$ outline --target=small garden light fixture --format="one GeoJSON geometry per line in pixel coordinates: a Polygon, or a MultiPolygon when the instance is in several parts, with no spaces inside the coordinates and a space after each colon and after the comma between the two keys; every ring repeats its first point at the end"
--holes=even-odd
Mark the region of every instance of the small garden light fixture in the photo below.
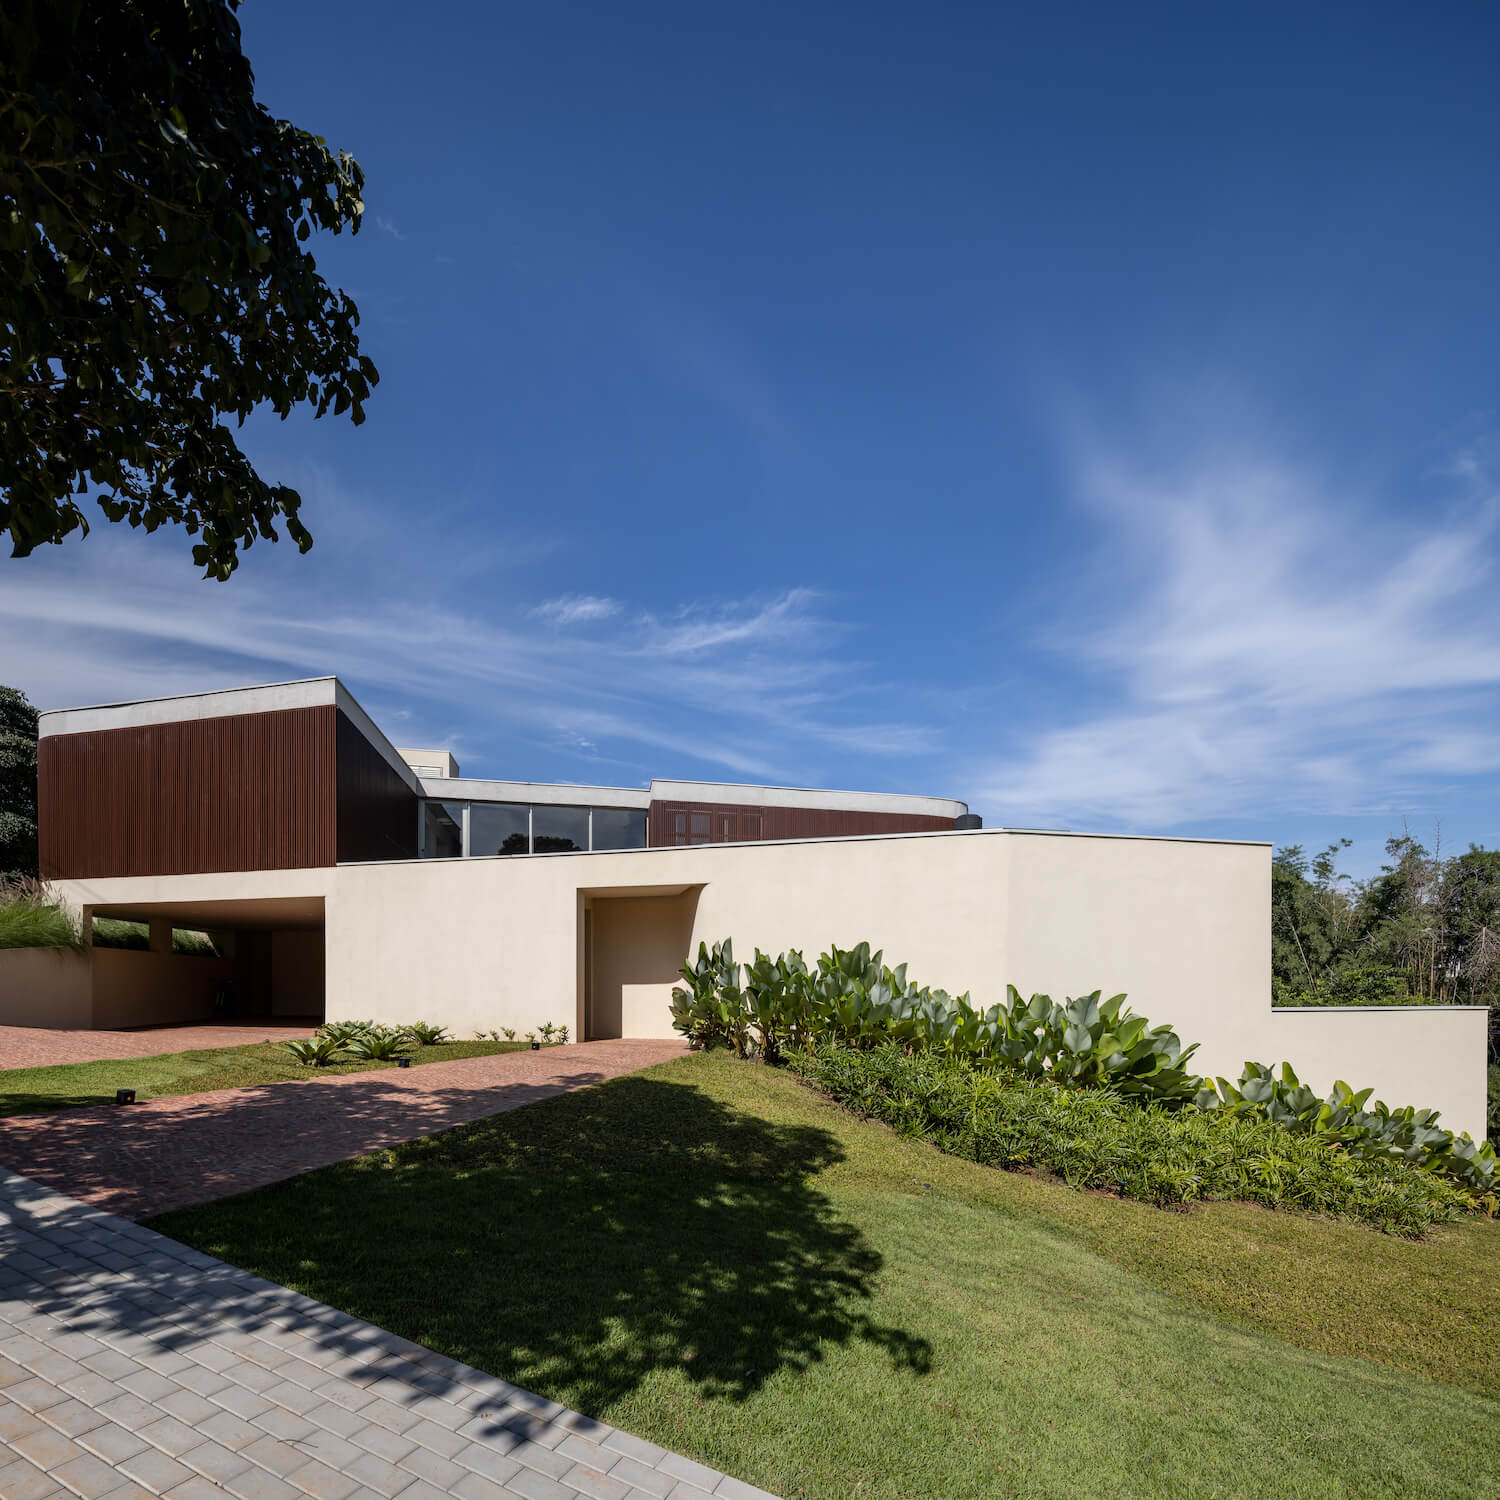
{"type": "Polygon", "coordinates": [[[397,1067],[403,1069],[411,1067],[411,1058],[408,1056],[401,1056],[396,1059],[397,1067]]]}
{"type": "Polygon", "coordinates": [[[137,1098],[136,1090],[132,1088],[121,1088],[116,1090],[115,1099],[116,1105],[134,1104],[137,1098]]]}

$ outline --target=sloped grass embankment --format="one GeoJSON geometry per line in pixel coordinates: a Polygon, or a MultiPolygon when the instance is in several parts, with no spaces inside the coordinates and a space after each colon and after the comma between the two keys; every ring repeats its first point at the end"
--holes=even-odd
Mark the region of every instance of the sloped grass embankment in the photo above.
{"type": "Polygon", "coordinates": [[[974,1164],[844,1111],[789,1074],[719,1055],[696,1055],[229,1200],[163,1216],[154,1228],[788,1497],[975,1500],[1017,1496],[1467,1496],[1500,1493],[1500,1458],[1492,1439],[1500,1413],[1500,1227],[1471,1220],[1411,1241],[1358,1225],[1224,1202],[1171,1211],[974,1164]]]}

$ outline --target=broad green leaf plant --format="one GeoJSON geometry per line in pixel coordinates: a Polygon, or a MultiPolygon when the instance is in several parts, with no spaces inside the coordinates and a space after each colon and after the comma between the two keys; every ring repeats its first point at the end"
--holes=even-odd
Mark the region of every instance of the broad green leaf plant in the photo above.
{"type": "Polygon", "coordinates": [[[1356,1156],[1404,1161],[1453,1179],[1480,1196],[1496,1192],[1494,1147],[1441,1127],[1437,1111],[1387,1106],[1339,1081],[1325,1099],[1301,1084],[1288,1063],[1277,1077],[1271,1068],[1250,1061],[1237,1085],[1196,1075],[1186,1067],[1199,1045],[1185,1046],[1169,1025],[1155,1025],[1130,1010],[1122,993],[1103,999],[1101,990],[1055,1003],[1047,994],[1024,998],[1010,985],[1004,1000],[981,1010],[971,999],[911,982],[905,963],[891,969],[867,942],[844,950],[832,945],[811,968],[795,949],[773,958],[758,950],[748,966],[735,961],[731,940],[700,947],[680,971],[686,984],[673,988],[673,1026],[696,1047],[725,1046],[773,1064],[788,1051],[830,1042],[860,1050],[897,1043],[908,1051],[937,1053],[981,1070],[1007,1070],[1067,1087],[1102,1088],[1136,1103],[1268,1120],[1296,1132],[1325,1136],[1356,1156]]]}

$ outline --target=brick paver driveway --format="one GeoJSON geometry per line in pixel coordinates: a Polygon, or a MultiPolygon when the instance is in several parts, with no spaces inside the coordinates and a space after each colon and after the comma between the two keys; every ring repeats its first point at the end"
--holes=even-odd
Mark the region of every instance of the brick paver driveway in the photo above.
{"type": "Polygon", "coordinates": [[[312,1036],[316,1023],[294,1024],[269,1020],[157,1027],[120,1031],[98,1030],[68,1030],[0,1025],[0,1070],[124,1058],[151,1056],[180,1051],[248,1045],[264,1041],[282,1041],[312,1036]]]}
{"type": "Polygon", "coordinates": [[[773,1500],[759,1490],[117,1218],[0,1170],[0,1495],[6,1500],[149,1500],[444,1500],[773,1500]]]}
{"type": "Polygon", "coordinates": [[[0,1164],[116,1214],[136,1218],[248,1190],[369,1151],[411,1140],[604,1080],[682,1054],[686,1048],[677,1041],[616,1040],[583,1043],[367,1073],[346,1074],[145,1101],[131,1106],[103,1106],[0,1119],[0,1164]]]}

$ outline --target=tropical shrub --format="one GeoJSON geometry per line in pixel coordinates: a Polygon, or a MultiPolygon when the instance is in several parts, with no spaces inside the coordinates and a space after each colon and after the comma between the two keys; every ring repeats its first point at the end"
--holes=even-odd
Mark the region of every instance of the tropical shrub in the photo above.
{"type": "Polygon", "coordinates": [[[424,1022],[417,1022],[406,1028],[406,1033],[417,1046],[422,1047],[440,1044],[448,1040],[446,1028],[442,1026],[424,1022]]]}
{"type": "Polygon", "coordinates": [[[1208,1113],[1125,1097],[1110,1086],[1066,1084],[1017,1071],[976,1068],[962,1058],[931,1052],[913,1052],[893,1042],[861,1050],[825,1040],[788,1057],[789,1066],[825,1094],[859,1114],[885,1122],[904,1135],[929,1141],[939,1149],[986,1165],[1054,1174],[1072,1186],[1105,1191],[1164,1207],[1206,1200],[1241,1200],[1362,1221],[1391,1233],[1413,1236],[1460,1216],[1472,1203],[1463,1189],[1400,1159],[1357,1157],[1329,1137],[1296,1133],[1268,1118],[1219,1111],[1208,1113]]]}
{"type": "Polygon", "coordinates": [[[1237,1087],[1221,1077],[1201,1091],[1196,1101],[1199,1109],[1267,1119],[1297,1133],[1317,1134],[1335,1141],[1357,1156],[1404,1161],[1451,1177],[1484,1194],[1494,1187],[1495,1160],[1492,1148],[1438,1126],[1438,1111],[1414,1108],[1392,1109],[1379,1100],[1367,1108],[1373,1088],[1355,1093],[1345,1082],[1337,1081],[1325,1099],[1300,1082],[1290,1064],[1282,1062],[1280,1079],[1269,1066],[1248,1062],[1237,1087]]]}
{"type": "Polygon", "coordinates": [[[406,1053],[410,1044],[408,1035],[404,1030],[393,1028],[373,1028],[352,1037],[345,1044],[345,1049],[351,1058],[366,1061],[393,1061],[406,1053]]]}
{"type": "Polygon", "coordinates": [[[1354,1155],[1405,1161],[1451,1177],[1493,1202],[1497,1165],[1493,1148],[1441,1127],[1437,1111],[1391,1108],[1339,1082],[1324,1100],[1302,1085],[1285,1064],[1280,1082],[1264,1064],[1247,1063],[1239,1085],[1207,1080],[1186,1070],[1197,1044],[1185,1048],[1170,1025],[1153,1026],[1126,1007],[1124,994],[1102,999],[1099,991],[1057,1003],[1044,994],[1024,998],[1010,985],[1002,1002],[980,1010],[966,993],[957,997],[912,983],[904,964],[892,969],[865,942],[845,951],[832,945],[811,970],[795,949],[773,960],[757,949],[753,963],[741,967],[728,940],[710,947],[700,942],[697,958],[680,969],[686,984],[673,989],[673,1024],[695,1047],[732,1046],[740,1057],[757,1053],[768,1062],[813,1043],[834,1041],[856,1050],[897,1043],[913,1052],[935,1052],[983,1071],[1008,1071],[1073,1087],[1105,1088],[1118,1097],[1151,1104],[1271,1121],[1295,1133],[1328,1136],[1354,1155]]]}
{"type": "Polygon", "coordinates": [[[375,1030],[375,1023],[365,1020],[345,1020],[341,1021],[325,1022],[319,1029],[319,1036],[333,1040],[340,1048],[358,1036],[367,1034],[375,1030]]]}
{"type": "Polygon", "coordinates": [[[324,1066],[337,1060],[341,1049],[341,1043],[325,1035],[319,1035],[309,1039],[289,1041],[281,1044],[297,1062],[304,1066],[324,1066]]]}
{"type": "Polygon", "coordinates": [[[33,878],[21,877],[0,881],[0,949],[37,947],[81,951],[84,945],[78,923],[47,884],[33,878]]]}
{"type": "MultiPolygon", "coordinates": [[[[529,1043],[538,1040],[544,1045],[565,1044],[569,1039],[569,1028],[566,1024],[561,1025],[550,1022],[542,1023],[534,1030],[529,1030],[524,1033],[524,1040],[529,1043]]],[[[475,1033],[476,1040],[508,1041],[513,1043],[517,1038],[517,1028],[503,1027],[496,1030],[485,1031],[481,1030],[475,1033]]]]}
{"type": "Polygon", "coordinates": [[[684,964],[680,971],[688,987],[675,987],[672,994],[673,1027],[684,1034],[694,1046],[705,1048],[731,1044],[741,1056],[748,1055],[749,1021],[743,1010],[739,965],[733,961],[732,941],[726,940],[711,947],[701,942],[696,962],[684,964]]]}
{"type": "MultiPolygon", "coordinates": [[[[810,975],[800,953],[794,950],[773,960],[756,949],[755,961],[747,967],[743,992],[749,1020],[759,1034],[759,1049],[765,1061],[771,1063],[778,1061],[784,1049],[805,1046],[811,1021],[810,975]]],[[[727,941],[722,949],[730,950],[727,941]]]]}
{"type": "Polygon", "coordinates": [[[804,1046],[810,1039],[832,1037],[859,1048],[890,1041],[1081,1084],[1109,1083],[1125,1095],[1191,1101],[1203,1081],[1182,1066],[1197,1048],[1185,1048],[1170,1026],[1154,1026],[1125,1007],[1123,994],[1103,1000],[1099,991],[1058,1004],[1040,994],[1025,1000],[1010,986],[1005,1001],[980,1011],[965,994],[956,997],[910,982],[905,963],[892,970],[867,942],[821,955],[813,971],[795,949],[774,959],[758,951],[743,977],[728,940],[711,948],[701,943],[696,961],[680,970],[688,985],[673,990],[673,1025],[697,1046],[726,1041],[742,1056],[754,1051],[771,1063],[787,1048],[804,1046]]]}

